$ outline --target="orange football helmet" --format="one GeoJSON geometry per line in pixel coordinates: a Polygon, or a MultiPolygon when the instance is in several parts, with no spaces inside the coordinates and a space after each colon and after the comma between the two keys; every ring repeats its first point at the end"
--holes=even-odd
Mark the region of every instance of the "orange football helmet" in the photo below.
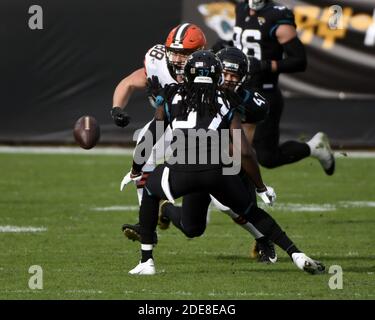
{"type": "Polygon", "coordinates": [[[188,23],[184,23],[174,28],[169,34],[166,40],[165,44],[167,56],[168,65],[173,75],[179,75],[183,74],[185,64],[189,55],[194,52],[198,50],[204,49],[206,42],[206,38],[202,30],[197,26],[193,24],[188,23]]]}

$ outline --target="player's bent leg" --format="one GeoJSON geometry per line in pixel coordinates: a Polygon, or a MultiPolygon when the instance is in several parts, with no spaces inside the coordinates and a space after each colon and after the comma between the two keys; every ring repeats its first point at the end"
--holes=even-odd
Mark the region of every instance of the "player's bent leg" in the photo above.
{"type": "Polygon", "coordinates": [[[203,192],[201,193],[195,193],[189,194],[184,196],[182,204],[182,209],[181,224],[185,235],[190,238],[202,236],[206,229],[208,208],[211,202],[211,200],[208,193],[203,192]]]}
{"type": "MultiPolygon", "coordinates": [[[[274,244],[268,239],[258,230],[244,217],[234,212],[229,208],[220,203],[220,202],[211,195],[210,195],[212,202],[215,206],[217,208],[227,215],[232,218],[232,220],[243,228],[247,231],[256,239],[255,244],[255,250],[254,247],[249,255],[253,258],[257,258],[258,262],[271,263],[276,263],[277,259],[277,255],[275,249],[274,244]]],[[[252,204],[253,206],[256,204],[252,204]]]]}
{"type": "Polygon", "coordinates": [[[259,162],[263,167],[271,169],[287,164],[291,164],[299,161],[309,156],[310,154],[310,150],[309,146],[305,143],[294,141],[288,141],[273,149],[269,148],[264,149],[260,147],[256,147],[257,153],[257,157],[259,162]]]}
{"type": "Polygon", "coordinates": [[[335,161],[334,154],[331,148],[327,135],[322,132],[319,132],[311,138],[307,143],[310,149],[311,156],[319,160],[320,163],[324,170],[327,175],[333,175],[335,168],[335,161]]]}
{"type": "Polygon", "coordinates": [[[206,217],[210,200],[210,199],[207,193],[192,193],[183,197],[182,206],[175,206],[170,203],[165,203],[162,208],[161,212],[161,216],[165,219],[169,220],[189,238],[199,237],[204,233],[206,226],[206,217]]]}
{"type": "Polygon", "coordinates": [[[258,229],[266,236],[285,251],[289,255],[296,266],[300,269],[307,272],[312,274],[316,274],[324,272],[325,268],[323,264],[308,257],[298,249],[294,243],[290,239],[273,218],[263,210],[257,207],[257,212],[249,219],[254,225],[258,229]]]}
{"type": "MultiPolygon", "coordinates": [[[[145,191],[143,195],[142,202],[140,209],[139,217],[140,225],[139,231],[141,243],[141,260],[136,267],[129,271],[129,274],[136,275],[154,275],[156,271],[153,258],[153,250],[154,246],[153,242],[153,236],[155,232],[158,218],[157,211],[158,213],[158,206],[161,196],[153,195],[147,187],[145,187],[145,191]]],[[[155,172],[160,174],[160,169],[159,172],[155,172]]]]}
{"type": "MultiPolygon", "coordinates": [[[[139,222],[135,224],[123,224],[122,229],[122,231],[126,238],[133,241],[140,241],[140,226],[139,222]]],[[[143,189],[151,172],[144,172],[141,179],[135,183],[137,188],[137,193],[139,204],[140,207],[141,205],[143,194],[143,189]]],[[[154,245],[156,245],[158,241],[157,234],[155,231],[154,236],[154,245]]]]}

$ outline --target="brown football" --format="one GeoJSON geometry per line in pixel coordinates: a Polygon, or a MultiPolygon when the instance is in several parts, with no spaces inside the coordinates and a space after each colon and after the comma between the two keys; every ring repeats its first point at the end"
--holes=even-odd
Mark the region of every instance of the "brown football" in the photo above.
{"type": "Polygon", "coordinates": [[[100,137],[100,128],[95,118],[91,116],[85,115],[87,116],[83,116],[76,121],[73,132],[75,140],[83,149],[90,149],[94,147],[97,143],[100,137]]]}

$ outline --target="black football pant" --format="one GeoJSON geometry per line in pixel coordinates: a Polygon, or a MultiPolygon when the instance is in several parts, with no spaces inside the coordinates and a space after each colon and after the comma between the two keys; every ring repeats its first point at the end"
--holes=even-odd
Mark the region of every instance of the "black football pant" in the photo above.
{"type": "Polygon", "coordinates": [[[310,155],[310,149],[307,144],[295,141],[287,141],[280,145],[279,146],[280,130],[279,125],[284,106],[284,101],[280,89],[276,88],[275,90],[266,90],[261,93],[269,103],[270,107],[269,114],[265,120],[257,124],[254,135],[253,144],[257,154],[258,162],[263,166],[267,168],[274,168],[282,165],[296,162],[310,155]]]}
{"type": "MultiPolygon", "coordinates": [[[[168,202],[163,208],[163,212],[173,223],[180,230],[189,238],[198,237],[204,233],[206,226],[208,206],[211,200],[208,194],[202,193],[195,193],[184,196],[181,208],[168,202]]],[[[273,218],[266,212],[257,206],[255,188],[251,180],[243,172],[239,175],[250,199],[250,205],[245,215],[240,216],[237,222],[242,223],[250,222],[264,236],[272,241],[289,254],[299,251],[298,249],[273,218]]]]}
{"type": "MultiPolygon", "coordinates": [[[[204,233],[206,226],[208,208],[211,202],[211,197],[206,193],[192,193],[183,197],[182,206],[175,206],[168,202],[163,208],[164,213],[172,222],[180,230],[189,238],[198,237],[204,233]]],[[[256,205],[256,194],[254,185],[244,172],[241,172],[239,176],[246,189],[247,194],[250,196],[250,207],[247,211],[246,216],[240,216],[237,222],[241,224],[246,223],[254,212],[256,205]]]]}
{"type": "MultiPolygon", "coordinates": [[[[206,222],[207,209],[209,202],[209,194],[213,195],[216,199],[224,205],[229,207],[237,214],[244,216],[250,211],[252,203],[246,188],[238,175],[222,175],[222,169],[214,169],[202,171],[178,171],[170,168],[169,181],[170,189],[174,199],[193,194],[205,194],[202,198],[202,203],[205,208],[205,213],[197,203],[192,215],[181,223],[187,223],[187,229],[191,225],[195,227],[197,223],[204,229],[206,222]],[[189,219],[195,221],[190,224],[189,219]],[[198,211],[194,211],[196,207],[198,211]]],[[[150,175],[147,181],[143,195],[139,219],[141,227],[140,231],[142,244],[153,244],[153,234],[157,226],[158,216],[159,200],[167,199],[161,186],[161,179],[165,165],[159,165],[150,175]]]]}
{"type": "MultiPolygon", "coordinates": [[[[179,214],[180,220],[180,225],[176,224],[187,236],[191,237],[200,235],[205,231],[207,210],[210,201],[209,194],[213,196],[224,205],[228,207],[251,223],[265,236],[287,251],[288,248],[295,247],[292,242],[286,235],[272,217],[262,209],[257,207],[249,193],[247,187],[238,175],[222,175],[222,170],[218,169],[203,171],[176,171],[171,169],[169,177],[169,182],[172,195],[175,199],[184,196],[182,209],[179,214]]],[[[149,177],[143,195],[139,219],[141,227],[140,229],[141,241],[144,244],[153,244],[153,236],[157,225],[159,201],[166,198],[161,186],[161,178],[165,165],[159,165],[149,177]]]]}

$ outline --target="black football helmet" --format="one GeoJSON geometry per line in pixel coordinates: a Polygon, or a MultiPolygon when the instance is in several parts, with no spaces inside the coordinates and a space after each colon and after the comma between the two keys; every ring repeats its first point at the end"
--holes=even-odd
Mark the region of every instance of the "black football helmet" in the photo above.
{"type": "Polygon", "coordinates": [[[222,65],[218,57],[212,52],[208,50],[201,50],[197,51],[190,55],[184,68],[185,80],[186,84],[207,84],[218,85],[222,78],[222,65]]]}
{"type": "Polygon", "coordinates": [[[219,58],[221,62],[223,67],[223,71],[231,72],[237,75],[240,81],[225,81],[224,84],[227,87],[232,87],[236,91],[244,82],[247,78],[249,71],[249,62],[248,58],[242,51],[235,47],[229,47],[221,50],[215,55],[219,58]]]}

